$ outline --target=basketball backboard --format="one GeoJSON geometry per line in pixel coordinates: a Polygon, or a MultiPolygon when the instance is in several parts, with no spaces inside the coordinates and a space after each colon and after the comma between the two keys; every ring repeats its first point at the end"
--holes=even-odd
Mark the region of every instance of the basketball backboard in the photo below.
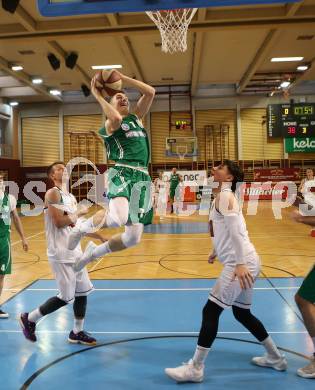
{"type": "Polygon", "coordinates": [[[208,7],[231,6],[264,4],[281,3],[294,3],[302,1],[300,0],[215,0],[131,0],[37,0],[40,13],[44,16],[52,17],[85,14],[110,13],[137,12],[160,10],[166,10],[182,8],[203,8],[208,7]]]}

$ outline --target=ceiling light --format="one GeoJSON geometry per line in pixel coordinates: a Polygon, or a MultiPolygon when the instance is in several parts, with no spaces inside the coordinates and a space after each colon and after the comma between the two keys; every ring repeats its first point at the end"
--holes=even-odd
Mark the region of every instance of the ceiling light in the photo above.
{"type": "Polygon", "coordinates": [[[9,103],[11,107],[17,106],[20,104],[18,102],[14,101],[9,103]]]}
{"type": "Polygon", "coordinates": [[[33,84],[42,84],[43,83],[43,79],[41,78],[33,78],[32,81],[33,84]]]}
{"type": "Polygon", "coordinates": [[[122,65],[94,65],[90,67],[94,70],[111,69],[118,69],[122,68],[122,65]]]}
{"type": "Polygon", "coordinates": [[[305,58],[303,57],[275,57],[271,59],[271,62],[294,62],[301,61],[305,58]]]}
{"type": "Polygon", "coordinates": [[[23,66],[19,65],[12,65],[11,68],[13,71],[19,71],[23,70],[23,66]]]}
{"type": "Polygon", "coordinates": [[[299,71],[306,71],[309,67],[306,65],[300,65],[302,66],[298,66],[297,69],[299,71]]]}
{"type": "Polygon", "coordinates": [[[52,94],[53,96],[57,96],[61,95],[61,91],[56,89],[53,89],[49,91],[51,95],[52,94]]]}
{"type": "Polygon", "coordinates": [[[291,82],[289,81],[283,81],[280,85],[281,88],[288,88],[290,86],[291,82]]]}

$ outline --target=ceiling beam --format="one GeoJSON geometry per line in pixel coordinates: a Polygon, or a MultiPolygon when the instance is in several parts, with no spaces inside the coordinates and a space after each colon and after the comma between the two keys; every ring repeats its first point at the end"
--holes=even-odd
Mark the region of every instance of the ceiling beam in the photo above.
{"type": "MultiPolygon", "coordinates": [[[[131,69],[137,79],[141,81],[144,81],[143,71],[142,70],[139,62],[136,56],[133,48],[129,38],[127,36],[123,36],[121,37],[117,37],[117,40],[120,47],[120,49],[126,61],[128,62],[131,69]]],[[[111,26],[115,27],[119,26],[118,17],[114,14],[106,14],[108,21],[111,26]]]]}
{"type": "Polygon", "coordinates": [[[279,37],[280,33],[278,30],[274,29],[269,31],[263,42],[259,48],[253,60],[245,72],[240,81],[239,85],[236,90],[238,94],[242,93],[257,70],[261,64],[265,59],[266,54],[274,43],[277,38],[279,37]]]}
{"type": "Polygon", "coordinates": [[[308,74],[311,70],[311,68],[313,72],[315,65],[315,57],[313,57],[311,61],[308,63],[309,67],[305,72],[301,72],[301,74],[297,76],[293,83],[289,86],[289,89],[291,89],[295,87],[301,82],[305,80],[308,74]]]}
{"type": "MultiPolygon", "coordinates": [[[[204,34],[203,32],[195,33],[195,38],[193,54],[192,68],[191,83],[191,94],[193,97],[196,93],[197,88],[199,80],[201,57],[204,39],[204,34]]],[[[198,10],[198,12],[197,17],[198,21],[204,21],[206,17],[206,12],[207,12],[206,8],[202,8],[198,10]]]]}
{"type": "MultiPolygon", "coordinates": [[[[271,21],[277,19],[286,19],[294,9],[282,6],[272,7],[256,8],[256,7],[236,9],[210,9],[206,10],[205,22],[213,22],[220,23],[227,22],[246,21],[262,19],[271,21]]],[[[107,17],[101,16],[93,16],[87,15],[83,18],[75,19],[50,19],[43,21],[36,21],[36,27],[37,31],[46,32],[60,32],[84,30],[94,30],[98,29],[102,30],[111,27],[107,17]]],[[[139,14],[128,13],[115,16],[117,25],[125,29],[132,27],[148,26],[153,25],[149,18],[143,13],[139,14]]],[[[315,16],[315,5],[311,6],[303,6],[299,8],[299,17],[308,17],[315,16]]]]}
{"type": "Polygon", "coordinates": [[[301,7],[304,0],[302,2],[296,3],[291,3],[286,5],[286,16],[289,17],[294,16],[301,7]]]}
{"type": "MultiPolygon", "coordinates": [[[[20,22],[27,31],[32,32],[36,32],[37,26],[36,22],[20,4],[13,16],[20,22]]],[[[66,59],[68,53],[55,41],[47,41],[50,48],[53,51],[58,54],[64,59],[66,59]]],[[[79,75],[83,82],[90,84],[90,78],[84,71],[77,62],[74,69],[79,75]]]]}
{"type": "MultiPolygon", "coordinates": [[[[153,23],[149,25],[133,26],[124,26],[120,25],[116,26],[105,27],[98,29],[84,30],[80,29],[69,31],[49,32],[45,32],[37,30],[36,32],[28,32],[16,34],[8,34],[0,36],[0,41],[19,41],[24,40],[24,42],[41,40],[45,39],[50,41],[58,39],[59,41],[63,40],[99,37],[103,35],[118,37],[130,36],[136,34],[140,35],[144,33],[156,32],[156,27],[153,23]]],[[[301,26],[306,27],[310,26],[314,28],[315,20],[315,15],[302,18],[300,17],[295,17],[267,20],[263,19],[231,21],[227,22],[219,22],[208,20],[203,22],[193,21],[189,28],[191,32],[205,32],[214,30],[218,31],[237,30],[248,30],[252,29],[256,30],[262,28],[280,29],[289,27],[299,29],[301,26]]]]}
{"type": "MultiPolygon", "coordinates": [[[[53,51],[64,59],[66,59],[68,53],[55,41],[49,41],[47,42],[49,46],[53,51]]],[[[89,87],[91,80],[90,78],[80,66],[81,65],[78,65],[78,62],[74,68],[74,69],[78,74],[82,81],[88,84],[89,87]]]]}
{"type": "MultiPolygon", "coordinates": [[[[265,59],[267,54],[279,37],[282,31],[278,28],[276,29],[271,29],[268,33],[262,44],[258,50],[253,60],[248,67],[241,79],[236,91],[238,94],[242,93],[257,70],[265,59]]],[[[301,6],[303,2],[299,2],[301,3],[291,4],[286,6],[286,17],[290,18],[294,17],[295,14],[301,6]]]]}
{"type": "Polygon", "coordinates": [[[28,31],[36,31],[36,22],[26,10],[20,5],[19,5],[13,15],[16,20],[19,21],[22,26],[28,31]]]}
{"type": "Polygon", "coordinates": [[[49,93],[48,89],[42,86],[33,84],[31,79],[30,76],[23,71],[16,72],[11,69],[10,65],[4,58],[0,57],[0,69],[5,71],[8,74],[19,80],[25,84],[29,86],[38,93],[50,98],[51,100],[62,101],[60,97],[58,96],[54,96],[49,93]]]}

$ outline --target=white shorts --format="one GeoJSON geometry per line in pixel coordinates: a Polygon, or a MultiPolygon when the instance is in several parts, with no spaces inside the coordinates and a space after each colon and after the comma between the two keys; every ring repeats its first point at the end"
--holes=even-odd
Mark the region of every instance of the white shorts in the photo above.
{"type": "MultiPolygon", "coordinates": [[[[209,299],[224,309],[229,308],[236,306],[245,309],[250,309],[252,302],[253,290],[253,286],[250,288],[242,290],[238,279],[233,280],[232,281],[235,269],[235,266],[231,265],[225,265],[223,270],[221,274],[209,295],[209,299]]],[[[255,280],[259,276],[260,270],[260,261],[258,256],[256,258],[246,264],[255,280]]]]}
{"type": "Polygon", "coordinates": [[[54,261],[49,261],[50,265],[52,269],[57,285],[59,291],[58,298],[68,303],[73,302],[75,297],[80,296],[87,296],[94,288],[91,282],[86,267],[77,273],[73,270],[72,263],[61,263],[54,261]]]}

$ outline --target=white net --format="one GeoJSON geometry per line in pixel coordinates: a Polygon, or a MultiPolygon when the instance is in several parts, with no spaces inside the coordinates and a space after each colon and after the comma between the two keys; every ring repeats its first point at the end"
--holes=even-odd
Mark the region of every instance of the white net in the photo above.
{"type": "Polygon", "coordinates": [[[178,157],[182,162],[185,158],[187,154],[188,156],[188,146],[186,145],[180,145],[176,147],[176,152],[178,157]]]}
{"type": "Polygon", "coordinates": [[[182,9],[178,9],[166,11],[167,10],[155,11],[148,11],[146,12],[150,19],[155,23],[159,30],[161,35],[162,45],[162,51],[166,53],[185,52],[187,49],[187,33],[189,25],[191,21],[197,10],[197,8],[184,8],[182,9]]]}

